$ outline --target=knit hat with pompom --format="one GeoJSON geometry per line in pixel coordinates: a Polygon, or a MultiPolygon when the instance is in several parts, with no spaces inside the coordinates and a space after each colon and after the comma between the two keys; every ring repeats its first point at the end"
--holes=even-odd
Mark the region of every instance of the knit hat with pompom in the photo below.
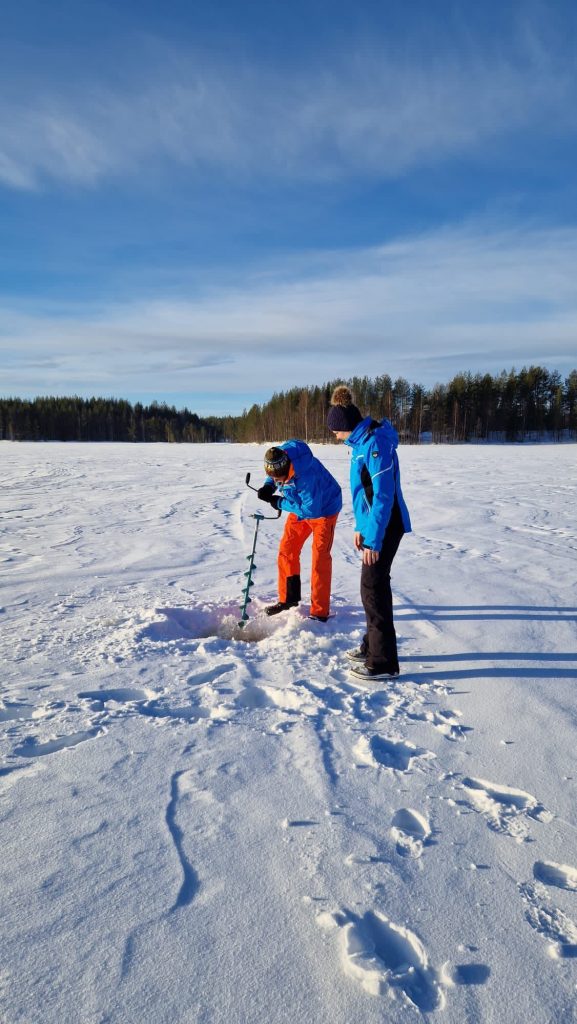
{"type": "Polygon", "coordinates": [[[327,421],[327,426],[330,431],[339,431],[348,432],[353,431],[363,418],[358,408],[353,403],[353,397],[351,392],[348,387],[344,385],[340,385],[334,389],[331,399],[331,407],[328,414],[327,421]]]}

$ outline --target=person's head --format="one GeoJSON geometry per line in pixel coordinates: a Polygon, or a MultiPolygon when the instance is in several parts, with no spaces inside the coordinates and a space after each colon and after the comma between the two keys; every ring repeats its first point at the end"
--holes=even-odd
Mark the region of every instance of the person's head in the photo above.
{"type": "Polygon", "coordinates": [[[275,480],[282,481],[287,479],[290,471],[291,461],[284,449],[277,447],[271,447],[266,451],[264,459],[264,466],[266,474],[275,480]]]}
{"type": "Polygon", "coordinates": [[[349,388],[343,384],[334,389],[331,399],[331,407],[328,413],[327,420],[328,429],[333,432],[338,440],[346,440],[363,418],[359,410],[353,402],[353,397],[349,388]]]}

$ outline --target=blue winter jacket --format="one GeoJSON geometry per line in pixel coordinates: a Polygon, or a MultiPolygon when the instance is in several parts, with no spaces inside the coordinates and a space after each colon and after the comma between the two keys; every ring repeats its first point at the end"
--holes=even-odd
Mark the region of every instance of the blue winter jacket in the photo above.
{"type": "Polygon", "coordinates": [[[268,476],[265,483],[273,483],[280,489],[279,508],[285,511],[294,513],[299,519],[314,519],[337,514],[342,509],[342,494],[340,485],[321,462],[314,456],[307,444],[299,440],[291,439],[280,445],[290,458],[294,469],[294,475],[282,484],[268,476]]]}
{"type": "Polygon", "coordinates": [[[352,448],[350,479],[356,531],[362,533],[364,547],[380,551],[396,498],[406,533],[411,531],[410,517],[401,490],[399,465],[397,456],[398,434],[387,418],[379,424],[369,416],[359,423],[345,443],[352,448]]]}

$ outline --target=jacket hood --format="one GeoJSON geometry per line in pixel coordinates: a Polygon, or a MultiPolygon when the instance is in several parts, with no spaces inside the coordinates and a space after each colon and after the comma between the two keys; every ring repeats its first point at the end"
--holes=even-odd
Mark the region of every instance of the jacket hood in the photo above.
{"type": "Polygon", "coordinates": [[[309,467],[313,459],[312,452],[306,443],[295,439],[291,439],[278,446],[285,451],[291,460],[296,474],[305,470],[309,467]]]}
{"type": "Polygon", "coordinates": [[[384,438],[395,450],[398,446],[399,440],[397,431],[388,419],[384,419],[377,431],[378,436],[384,438]]]}
{"type": "Polygon", "coordinates": [[[364,419],[355,429],[345,443],[353,445],[363,443],[372,432],[376,438],[384,442],[395,449],[398,447],[398,433],[394,427],[388,419],[384,419],[380,424],[369,416],[364,419]]]}

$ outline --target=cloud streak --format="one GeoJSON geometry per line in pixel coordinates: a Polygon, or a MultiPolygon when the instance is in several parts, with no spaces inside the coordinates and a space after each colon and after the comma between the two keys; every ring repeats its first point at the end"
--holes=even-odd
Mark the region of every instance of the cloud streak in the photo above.
{"type": "Polygon", "coordinates": [[[577,83],[575,67],[556,53],[555,60],[541,47],[529,42],[511,44],[508,53],[477,51],[467,42],[450,52],[431,46],[428,54],[407,54],[384,44],[352,47],[350,52],[330,54],[322,66],[273,69],[249,66],[240,59],[208,65],[199,53],[161,49],[154,57],[146,50],[121,87],[79,79],[61,89],[47,81],[25,95],[0,102],[0,182],[10,188],[35,190],[58,182],[91,188],[111,178],[143,174],[148,165],[178,164],[194,173],[212,170],[251,178],[273,174],[281,179],[325,180],[360,174],[395,178],[418,166],[437,164],[451,157],[478,154],[479,148],[530,128],[539,133],[575,130],[574,96],[577,83]]]}
{"type": "Polygon", "coordinates": [[[5,373],[0,385],[2,393],[98,393],[132,396],[147,393],[188,395],[192,392],[221,392],[230,396],[231,406],[240,411],[234,395],[268,392],[299,384],[319,383],[333,377],[387,372],[429,386],[461,370],[488,372],[535,362],[566,372],[576,366],[577,312],[577,229],[491,231],[476,224],[370,249],[326,253],[278,264],[272,271],[248,274],[233,287],[213,289],[195,301],[133,298],[88,315],[80,306],[31,314],[14,305],[6,312],[0,346],[5,373]]]}

